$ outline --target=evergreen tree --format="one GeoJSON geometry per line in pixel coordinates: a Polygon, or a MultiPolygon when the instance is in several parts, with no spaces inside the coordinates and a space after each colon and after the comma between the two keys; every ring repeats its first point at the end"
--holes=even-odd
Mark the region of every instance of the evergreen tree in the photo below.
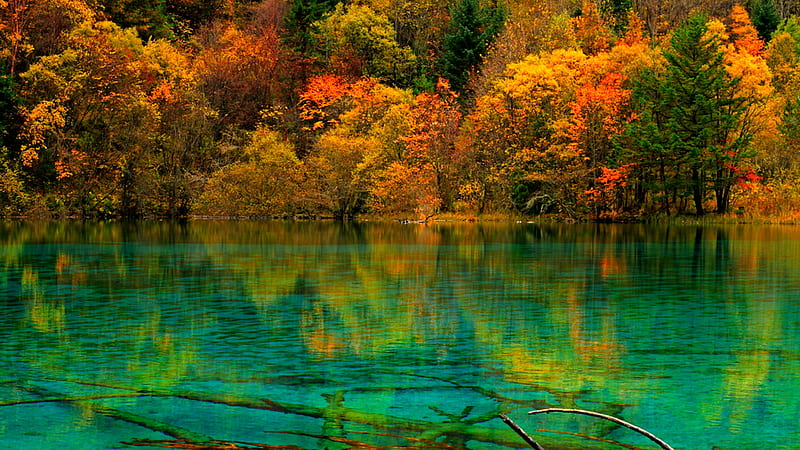
{"type": "Polygon", "coordinates": [[[450,30],[443,38],[443,53],[441,57],[441,67],[444,77],[450,81],[451,87],[458,91],[463,91],[469,76],[470,71],[478,67],[490,44],[503,27],[508,13],[504,5],[495,2],[490,5],[483,5],[480,0],[459,0],[451,10],[450,30]]]}
{"type": "Polygon", "coordinates": [[[285,41],[293,48],[302,55],[307,56],[312,47],[313,42],[316,30],[314,24],[321,19],[327,13],[333,10],[340,0],[294,0],[292,6],[285,19],[286,35],[285,41]]]}
{"type": "MultiPolygon", "coordinates": [[[[17,133],[16,131],[19,126],[20,120],[18,113],[19,99],[15,87],[12,76],[8,75],[0,76],[0,147],[4,146],[9,149],[18,148],[18,144],[14,142],[17,133]]],[[[2,64],[0,64],[0,69],[2,69],[2,64]]]]}
{"type": "Polygon", "coordinates": [[[622,35],[628,26],[628,15],[633,6],[633,0],[600,0],[599,8],[605,21],[618,35],[622,35]]]}
{"type": "Polygon", "coordinates": [[[740,79],[731,79],[726,72],[722,53],[719,49],[717,36],[708,36],[707,17],[696,13],[675,30],[668,50],[664,51],[667,67],[663,73],[646,72],[634,81],[633,100],[638,110],[639,119],[626,131],[643,171],[647,167],[651,187],[658,186],[664,205],[668,207],[670,198],[690,198],[698,215],[705,214],[704,204],[711,192],[715,194],[718,213],[725,213],[729,205],[730,191],[738,176],[737,169],[742,160],[752,155],[748,153],[751,135],[739,131],[739,125],[747,100],[736,95],[735,89],[740,79]]]}
{"type": "Polygon", "coordinates": [[[773,0],[756,0],[753,4],[750,13],[752,23],[758,32],[760,37],[766,42],[770,40],[773,34],[778,27],[782,20],[773,0]]]}
{"type": "Polygon", "coordinates": [[[154,38],[167,38],[173,35],[171,27],[173,20],[166,11],[165,0],[103,0],[100,5],[105,15],[111,20],[124,28],[135,27],[141,37],[145,39],[154,38]]]}

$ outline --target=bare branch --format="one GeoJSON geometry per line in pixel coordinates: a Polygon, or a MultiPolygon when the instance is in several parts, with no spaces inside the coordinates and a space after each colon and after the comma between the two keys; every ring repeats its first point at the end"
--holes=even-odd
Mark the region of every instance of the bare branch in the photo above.
{"type": "Polygon", "coordinates": [[[529,415],[545,413],[558,412],[578,414],[586,415],[600,418],[608,420],[628,428],[644,435],[664,449],[667,450],[675,450],[668,445],[668,444],[644,429],[615,417],[592,411],[576,409],[549,408],[538,410],[528,412],[529,415]]]}
{"type": "Polygon", "coordinates": [[[508,417],[504,414],[500,414],[499,417],[514,431],[527,443],[535,450],[543,450],[545,449],[534,440],[521,428],[508,417]]]}

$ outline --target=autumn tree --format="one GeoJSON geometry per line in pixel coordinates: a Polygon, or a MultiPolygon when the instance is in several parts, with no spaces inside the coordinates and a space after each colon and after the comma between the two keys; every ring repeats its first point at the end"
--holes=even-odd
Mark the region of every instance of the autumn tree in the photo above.
{"type": "Polygon", "coordinates": [[[465,127],[458,144],[463,158],[470,162],[466,171],[469,194],[483,199],[478,203],[490,202],[507,207],[514,206],[522,211],[539,213],[556,209],[573,212],[576,201],[575,186],[583,183],[575,177],[581,161],[574,149],[570,148],[566,126],[569,122],[569,105],[579,84],[580,66],[586,61],[586,55],[577,50],[556,50],[538,55],[530,55],[523,60],[509,65],[505,74],[495,82],[491,90],[476,100],[476,109],[465,119],[465,127]]]}
{"type": "Polygon", "coordinates": [[[222,216],[279,216],[292,215],[300,209],[297,199],[300,195],[299,187],[302,179],[301,163],[295,153],[292,145],[285,137],[266,126],[261,126],[251,133],[249,142],[242,150],[241,155],[236,161],[216,171],[205,184],[202,195],[198,198],[193,211],[199,214],[222,216]]]}
{"type": "Polygon", "coordinates": [[[85,21],[94,19],[95,12],[87,4],[80,0],[11,0],[0,2],[0,56],[9,60],[8,69],[13,75],[26,70],[29,63],[37,57],[54,54],[63,51],[67,36],[71,30],[85,21]]]}
{"type": "Polygon", "coordinates": [[[218,124],[219,116],[201,90],[201,80],[193,66],[191,58],[166,40],[151,40],[143,48],[138,63],[142,80],[141,88],[146,93],[148,102],[157,113],[153,129],[143,131],[150,134],[149,145],[136,152],[129,147],[123,168],[121,213],[125,215],[149,214],[174,217],[188,214],[205,178],[214,168],[213,163],[220,160],[213,144],[214,131],[218,124]]]}
{"type": "Polygon", "coordinates": [[[510,14],[506,24],[492,43],[483,59],[480,70],[468,80],[467,89],[478,97],[487,93],[494,81],[502,75],[508,65],[520,61],[529,55],[566,48],[576,48],[578,44],[575,28],[571,19],[567,14],[553,12],[546,3],[534,2],[530,4],[510,4],[510,14]]]}
{"type": "Polygon", "coordinates": [[[30,18],[31,0],[11,0],[9,1],[0,2],[0,38],[2,38],[3,47],[2,56],[8,59],[8,69],[12,75],[17,73],[18,60],[31,50],[27,35],[30,18]]]}
{"type": "Polygon", "coordinates": [[[576,37],[584,53],[589,54],[595,54],[599,52],[608,50],[613,43],[613,37],[611,28],[607,26],[596,6],[591,0],[584,0],[582,6],[580,14],[573,19],[576,37]]]}
{"type": "Polygon", "coordinates": [[[301,115],[306,121],[310,132],[316,136],[312,147],[304,160],[308,178],[303,190],[305,194],[304,204],[310,209],[342,218],[349,217],[370,207],[377,207],[385,212],[397,209],[391,198],[374,199],[373,195],[382,193],[375,185],[387,179],[386,169],[393,163],[402,161],[405,157],[405,150],[399,142],[408,129],[406,122],[409,115],[410,94],[406,91],[379,83],[376,79],[366,78],[349,81],[336,75],[321,75],[311,79],[308,86],[301,95],[301,115]]]}
{"type": "Polygon", "coordinates": [[[201,88],[213,106],[220,114],[220,118],[225,125],[253,130],[260,119],[260,111],[269,108],[279,112],[286,107],[290,96],[289,74],[287,73],[286,54],[280,35],[279,24],[271,23],[253,24],[243,27],[230,22],[216,24],[201,35],[203,47],[195,62],[200,78],[201,88]]]}
{"type": "Polygon", "coordinates": [[[729,17],[730,24],[728,28],[730,30],[727,34],[727,38],[731,40],[734,46],[737,50],[741,50],[755,56],[760,56],[764,50],[764,42],[760,37],[758,32],[754,26],[746,9],[739,5],[735,5],[731,10],[729,17]]]}
{"type": "Polygon", "coordinates": [[[443,48],[441,58],[441,65],[443,76],[448,79],[452,88],[458,92],[462,91],[466,84],[471,72],[475,70],[482,61],[491,43],[504,25],[507,15],[507,11],[503,3],[486,4],[479,0],[460,0],[455,3],[450,12],[451,16],[447,34],[443,37],[443,48]]]}
{"type": "Polygon", "coordinates": [[[633,160],[641,170],[649,170],[653,177],[649,177],[652,189],[659,193],[665,209],[669,211],[671,198],[691,198],[696,214],[703,216],[710,189],[716,194],[716,211],[721,214],[728,210],[730,188],[736,180],[735,168],[750,156],[749,149],[752,133],[740,132],[740,120],[748,100],[737,94],[739,79],[730,77],[725,68],[724,53],[719,49],[718,36],[708,32],[707,17],[696,13],[675,30],[668,49],[663,52],[667,64],[663,73],[645,71],[634,81],[633,99],[638,119],[627,128],[628,145],[634,151],[633,160]]]}
{"type": "Polygon", "coordinates": [[[111,22],[86,22],[71,33],[67,49],[62,53],[44,57],[21,76],[25,82],[22,136],[25,140],[20,157],[21,163],[38,182],[34,187],[43,192],[54,191],[63,212],[89,215],[126,213],[135,214],[142,207],[141,200],[162,198],[160,212],[171,214],[185,212],[189,193],[187,174],[193,170],[192,157],[201,155],[208,129],[198,125],[214,114],[208,109],[203,109],[203,97],[196,95],[196,81],[186,58],[164,41],[152,41],[145,45],[132,30],[122,30],[111,22]]]}
{"type": "MultiPolygon", "coordinates": [[[[440,80],[436,92],[418,94],[411,112],[411,126],[408,134],[401,138],[408,149],[407,158],[412,165],[420,169],[421,175],[427,177],[433,184],[443,211],[451,211],[457,198],[458,186],[458,174],[456,170],[456,152],[455,141],[461,121],[456,92],[451,91],[447,80],[440,80]]],[[[434,200],[430,213],[438,211],[434,200]]]]}
{"type": "Polygon", "coordinates": [[[621,197],[622,192],[619,188],[626,184],[631,168],[627,163],[615,161],[615,151],[614,140],[632,118],[629,106],[631,91],[623,86],[626,80],[624,76],[616,71],[606,74],[598,83],[588,82],[577,89],[574,101],[570,103],[571,113],[569,128],[570,144],[582,157],[585,162],[586,177],[585,192],[588,198],[588,206],[595,218],[617,217],[626,205],[621,197]]]}
{"type": "Polygon", "coordinates": [[[415,68],[416,58],[411,50],[398,44],[395,31],[387,17],[366,6],[351,5],[346,7],[339,3],[336,8],[315,25],[320,41],[319,53],[324,55],[331,70],[341,75],[353,77],[375,77],[391,85],[408,86],[415,77],[415,68]]]}

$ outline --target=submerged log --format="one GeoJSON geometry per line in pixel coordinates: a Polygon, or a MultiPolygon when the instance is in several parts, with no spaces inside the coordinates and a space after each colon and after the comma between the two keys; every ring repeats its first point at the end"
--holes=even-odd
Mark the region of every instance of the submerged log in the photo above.
{"type": "MultiPolygon", "coordinates": [[[[507,428],[486,426],[475,423],[475,418],[443,423],[357,410],[346,406],[340,397],[334,396],[326,407],[320,407],[230,394],[189,391],[173,391],[70,380],[56,380],[85,385],[127,391],[124,395],[109,394],[107,398],[126,397],[145,397],[178,398],[187,400],[270,411],[285,414],[299,415],[319,419],[330,425],[345,422],[363,424],[378,429],[416,433],[424,440],[433,441],[445,437],[452,442],[477,441],[514,448],[524,448],[517,434],[507,428]]],[[[43,397],[42,401],[60,401],[78,404],[104,415],[139,425],[189,443],[215,442],[214,438],[152,419],[105,406],[96,401],[80,397],[71,398],[39,387],[25,387],[43,397]]],[[[545,438],[540,439],[543,445],[566,450],[601,448],[581,440],[580,444],[545,438]]],[[[487,420],[497,418],[497,414],[481,416],[487,420]]],[[[104,396],[94,396],[98,401],[104,396]]]]}
{"type": "Polygon", "coordinates": [[[177,426],[165,423],[155,419],[139,415],[126,411],[105,406],[95,400],[106,398],[135,397],[144,397],[148,394],[137,393],[133,395],[120,396],[120,395],[82,397],[71,398],[62,394],[40,386],[24,385],[15,385],[16,388],[44,397],[38,402],[63,402],[89,409],[95,413],[140,426],[166,435],[178,439],[184,439],[190,441],[211,441],[211,438],[203,434],[177,426]]]}

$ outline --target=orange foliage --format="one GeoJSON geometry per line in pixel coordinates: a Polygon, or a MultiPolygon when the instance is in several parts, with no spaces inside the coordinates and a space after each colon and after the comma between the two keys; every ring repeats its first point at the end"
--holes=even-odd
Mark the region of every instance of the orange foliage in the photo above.
{"type": "Polygon", "coordinates": [[[577,38],[580,43],[583,50],[586,54],[596,54],[609,49],[612,42],[612,33],[604,23],[596,7],[592,1],[587,0],[583,2],[581,9],[582,14],[573,19],[573,24],[577,38]]]}
{"type": "Polygon", "coordinates": [[[442,200],[444,208],[449,208],[454,200],[457,187],[454,183],[456,150],[455,143],[462,117],[456,102],[457,96],[450,88],[449,83],[442,79],[437,84],[437,91],[433,93],[423,93],[417,96],[414,107],[411,112],[411,131],[401,139],[408,149],[407,158],[410,164],[420,167],[430,166],[434,173],[438,195],[442,200]]]}
{"type": "Polygon", "coordinates": [[[600,167],[600,174],[596,180],[597,184],[584,192],[587,198],[597,212],[598,218],[617,218],[620,213],[619,209],[616,205],[618,198],[623,195],[623,188],[627,186],[629,177],[635,165],[632,162],[616,168],[600,167]]]}
{"type": "Polygon", "coordinates": [[[570,104],[572,115],[569,128],[573,148],[584,153],[590,150],[589,146],[598,144],[598,140],[606,141],[606,146],[613,135],[620,133],[625,125],[631,118],[630,114],[626,114],[625,109],[631,97],[631,91],[622,87],[626,77],[619,73],[610,73],[605,76],[597,86],[588,83],[577,89],[575,101],[570,104]]]}
{"type": "Polygon", "coordinates": [[[288,89],[284,75],[286,63],[285,51],[277,28],[265,27],[244,30],[231,23],[222,25],[222,29],[212,29],[208,34],[206,48],[196,57],[196,66],[204,92],[214,107],[219,110],[224,121],[239,125],[253,125],[259,120],[259,112],[270,106],[280,105],[288,89]]]}
{"type": "Polygon", "coordinates": [[[734,5],[729,16],[730,21],[729,30],[729,34],[730,38],[737,50],[743,50],[754,56],[759,56],[763,54],[764,50],[764,43],[760,38],[757,31],[753,25],[750,17],[746,9],[740,5],[734,5]]]}
{"type": "Polygon", "coordinates": [[[311,78],[301,94],[299,107],[301,120],[313,122],[312,129],[316,130],[324,127],[327,122],[333,122],[344,109],[341,105],[342,101],[351,94],[352,86],[344,77],[333,74],[323,74],[311,78]]]}

